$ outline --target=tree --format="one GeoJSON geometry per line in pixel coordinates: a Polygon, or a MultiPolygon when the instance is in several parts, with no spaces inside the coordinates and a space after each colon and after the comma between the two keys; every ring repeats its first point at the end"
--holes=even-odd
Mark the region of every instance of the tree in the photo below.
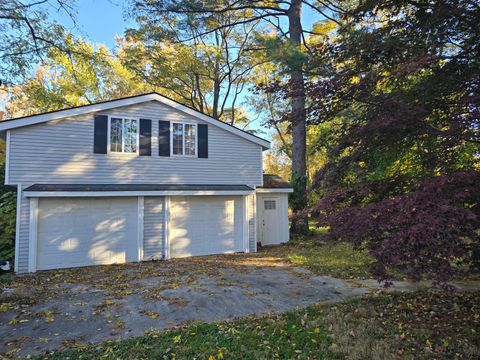
{"type": "MultiPolygon", "coordinates": [[[[6,107],[6,116],[11,117],[32,114],[92,103],[152,91],[151,87],[137,79],[134,74],[125,68],[115,54],[110,53],[103,45],[95,45],[69,34],[65,34],[62,49],[51,49],[44,59],[44,65],[37,68],[35,76],[20,84],[9,88],[9,100],[6,107]]],[[[118,52],[121,54],[122,49],[120,45],[118,52]]]]}
{"type": "Polygon", "coordinates": [[[196,18],[192,15],[179,16],[161,12],[153,14],[148,10],[141,7],[133,9],[137,16],[138,29],[127,29],[127,39],[126,55],[123,59],[126,66],[137,74],[147,83],[173,93],[178,100],[200,111],[219,119],[223,118],[229,109],[229,123],[235,122],[239,96],[249,79],[249,75],[256,63],[248,51],[254,39],[254,23],[235,28],[224,25],[238,20],[235,14],[218,13],[206,19],[196,18]],[[141,15],[147,12],[150,18],[141,15]]]}
{"type": "Polygon", "coordinates": [[[140,16],[139,20],[151,25],[155,23],[164,16],[169,17],[179,17],[187,21],[193,21],[207,24],[221,15],[229,20],[225,23],[215,23],[211,28],[207,28],[179,41],[186,42],[196,39],[203,39],[216,31],[224,29],[236,28],[257,23],[263,25],[267,24],[276,31],[277,45],[281,45],[287,57],[292,61],[288,61],[288,72],[290,80],[290,119],[292,138],[292,182],[295,188],[295,198],[291,230],[295,233],[306,233],[308,229],[308,219],[302,210],[307,206],[306,179],[306,125],[304,75],[303,68],[304,64],[303,43],[305,33],[302,28],[301,19],[302,6],[307,6],[325,18],[331,18],[325,11],[333,12],[338,11],[338,7],[329,0],[319,2],[305,0],[275,1],[217,0],[203,1],[137,0],[133,0],[132,5],[134,13],[140,16]],[[288,24],[287,29],[282,28],[282,19],[286,20],[288,24]]]}
{"type": "Polygon", "coordinates": [[[0,80],[0,85],[5,84],[10,85],[23,79],[34,64],[41,63],[50,49],[54,48],[62,49],[61,36],[63,28],[59,25],[48,20],[47,13],[53,9],[65,13],[74,20],[73,0],[40,0],[34,1],[0,0],[0,72],[2,76],[0,80]]]}
{"type": "Polygon", "coordinates": [[[338,125],[336,146],[328,149],[328,163],[317,173],[314,187],[320,199],[314,210],[321,223],[329,225],[335,238],[349,241],[359,246],[367,246],[375,259],[374,274],[381,280],[391,280],[393,270],[400,269],[416,281],[424,275],[443,283],[452,276],[458,261],[473,262],[472,249],[479,246],[480,202],[478,189],[480,164],[480,50],[477,43],[480,38],[480,7],[476,1],[383,1],[371,0],[364,2],[345,16],[346,26],[339,30],[337,42],[319,51],[330,58],[335,73],[328,78],[321,79],[308,90],[312,100],[309,113],[321,123],[335,116],[344,120],[338,125]]]}
{"type": "MultiPolygon", "coordinates": [[[[14,258],[14,248],[16,224],[16,192],[13,188],[9,191],[0,191],[0,229],[2,230],[0,233],[0,259],[4,260],[14,258]]],[[[3,171],[4,165],[0,166],[0,171],[3,171]]]]}
{"type": "Polygon", "coordinates": [[[4,260],[11,259],[14,255],[14,247],[16,224],[16,192],[14,187],[4,185],[5,163],[4,164],[5,154],[5,144],[3,140],[0,140],[0,216],[0,259],[4,260]]]}

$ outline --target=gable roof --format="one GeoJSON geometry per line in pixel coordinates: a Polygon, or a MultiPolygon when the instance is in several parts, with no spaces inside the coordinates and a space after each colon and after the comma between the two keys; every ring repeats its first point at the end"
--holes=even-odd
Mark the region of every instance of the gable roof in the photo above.
{"type": "Polygon", "coordinates": [[[237,135],[261,146],[265,150],[270,148],[270,142],[239,128],[212,117],[155,92],[132,96],[85,105],[33,115],[4,120],[0,122],[0,131],[23,127],[49,121],[88,113],[108,110],[120,107],[128,106],[151,101],[157,101],[178,110],[237,135]]]}

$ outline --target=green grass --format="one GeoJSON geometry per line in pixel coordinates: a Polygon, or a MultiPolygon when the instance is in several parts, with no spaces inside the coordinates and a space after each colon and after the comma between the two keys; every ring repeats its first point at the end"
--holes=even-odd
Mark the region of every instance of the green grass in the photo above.
{"type": "Polygon", "coordinates": [[[317,326],[318,320],[315,314],[316,310],[312,308],[302,311],[291,312],[274,316],[258,318],[252,317],[237,321],[212,324],[193,324],[182,329],[157,333],[118,342],[108,342],[99,347],[89,346],[67,350],[51,354],[48,358],[53,359],[95,359],[99,358],[108,359],[165,359],[224,359],[238,358],[247,359],[268,359],[279,358],[286,359],[311,357],[330,358],[329,347],[331,343],[327,338],[326,332],[317,326]]]}
{"type": "Polygon", "coordinates": [[[298,247],[297,250],[288,255],[287,258],[296,265],[306,267],[317,274],[328,275],[339,278],[348,279],[363,279],[372,277],[368,270],[372,260],[370,256],[365,252],[360,250],[355,250],[350,244],[344,243],[338,243],[336,244],[319,244],[315,246],[298,247]]]}
{"type": "Polygon", "coordinates": [[[288,244],[261,249],[262,254],[282,257],[296,265],[304,267],[319,275],[328,275],[334,277],[345,279],[362,279],[371,278],[369,271],[369,267],[373,260],[371,256],[363,249],[355,249],[351,244],[343,242],[336,242],[326,241],[325,235],[328,230],[324,228],[311,227],[311,235],[307,237],[292,239],[288,244]]]}
{"type": "Polygon", "coordinates": [[[478,299],[480,295],[479,291],[458,294],[418,292],[372,295],[335,304],[316,305],[303,309],[279,314],[212,324],[192,324],[179,329],[161,332],[154,332],[140,337],[119,341],[112,341],[101,344],[82,346],[48,354],[43,358],[52,359],[227,359],[235,358],[248,359],[334,359],[449,358],[477,358],[480,353],[480,306],[478,299]]]}

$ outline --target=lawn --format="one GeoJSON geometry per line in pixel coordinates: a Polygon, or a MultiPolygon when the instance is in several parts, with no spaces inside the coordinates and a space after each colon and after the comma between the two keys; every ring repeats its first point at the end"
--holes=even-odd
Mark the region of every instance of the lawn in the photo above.
{"type": "Polygon", "coordinates": [[[182,328],[163,332],[153,332],[137,338],[69,349],[48,354],[47,359],[135,359],[223,359],[234,358],[249,359],[296,358],[335,359],[340,358],[363,359],[418,358],[478,358],[480,354],[480,305],[478,301],[479,291],[453,294],[427,292],[384,294],[374,294],[341,303],[318,305],[286,313],[213,324],[191,324],[182,328]]]}
{"type": "MultiPolygon", "coordinates": [[[[298,238],[294,238],[287,243],[279,246],[268,246],[263,248],[259,248],[259,256],[280,259],[288,262],[294,266],[300,266],[308,269],[318,275],[325,275],[348,280],[358,280],[371,279],[372,275],[369,270],[370,266],[374,260],[370,255],[366,249],[358,248],[354,248],[352,244],[344,242],[335,242],[328,239],[327,234],[327,230],[323,228],[311,227],[309,236],[298,238]]],[[[472,269],[462,264],[454,264],[456,267],[456,273],[452,280],[459,281],[480,280],[480,271],[472,269]]],[[[395,280],[407,280],[406,274],[397,269],[391,269],[391,273],[395,280]]]]}
{"type": "Polygon", "coordinates": [[[372,257],[364,250],[360,249],[354,249],[350,243],[325,241],[325,230],[321,228],[312,228],[312,234],[308,237],[297,239],[293,239],[287,244],[279,246],[271,246],[258,249],[261,256],[269,256],[281,258],[291,263],[292,265],[304,267],[319,275],[327,275],[343,279],[367,279],[372,277],[369,271],[369,266],[373,261],[372,257]]]}

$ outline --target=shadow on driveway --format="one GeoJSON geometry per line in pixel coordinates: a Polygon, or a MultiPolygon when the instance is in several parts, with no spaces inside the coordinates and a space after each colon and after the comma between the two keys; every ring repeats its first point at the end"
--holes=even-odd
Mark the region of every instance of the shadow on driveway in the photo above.
{"type": "Polygon", "coordinates": [[[293,267],[281,259],[239,254],[178,259],[168,261],[92,267],[43,272],[14,278],[8,289],[3,289],[0,317],[0,353],[22,356],[79,344],[143,335],[146,330],[168,328],[196,321],[211,322],[267,313],[284,311],[320,302],[337,301],[366,293],[368,288],[346,281],[326,276],[316,276],[305,269],[293,267]]]}

